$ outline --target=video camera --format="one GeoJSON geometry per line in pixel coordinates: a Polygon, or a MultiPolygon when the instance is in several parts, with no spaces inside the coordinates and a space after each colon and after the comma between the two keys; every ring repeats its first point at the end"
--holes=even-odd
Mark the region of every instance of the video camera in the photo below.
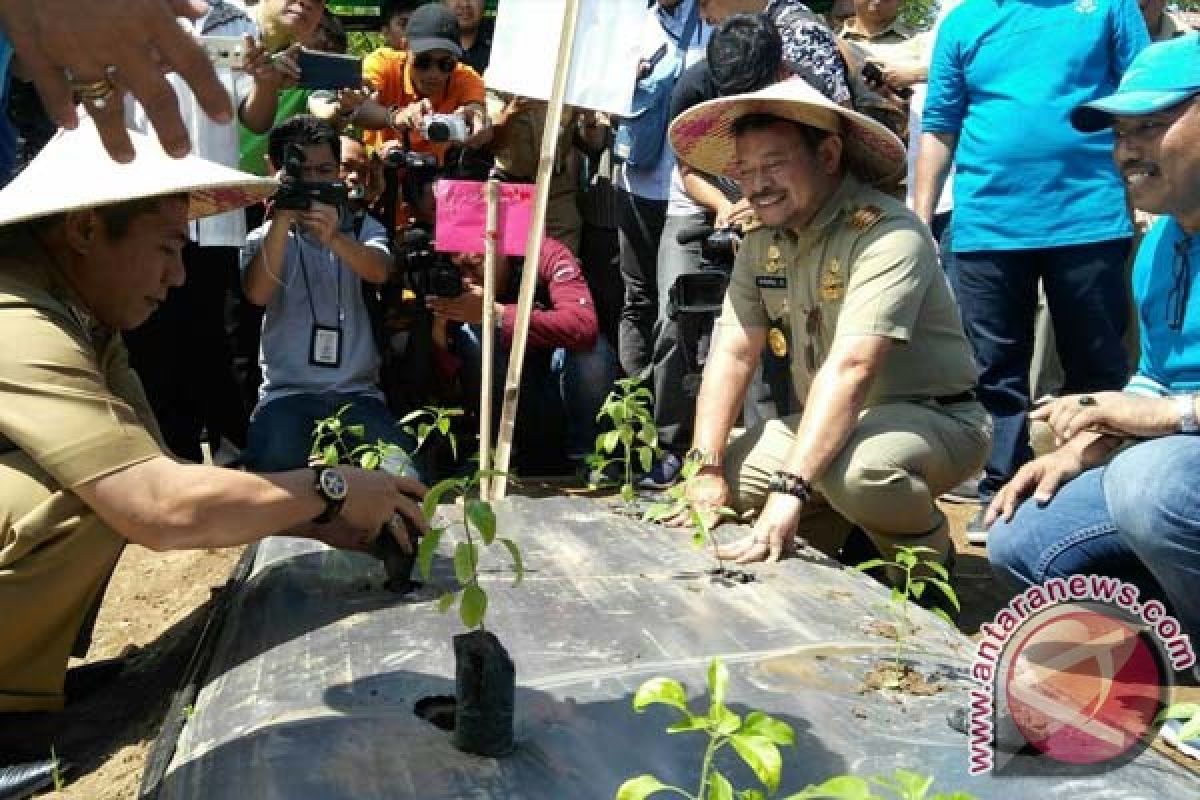
{"type": "Polygon", "coordinates": [[[742,235],[740,228],[734,226],[715,229],[707,224],[684,229],[677,234],[676,240],[681,246],[701,242],[701,261],[698,269],[685,271],[677,277],[669,292],[670,303],[674,312],[693,313],[715,313],[720,311],[742,235]]]}
{"type": "Polygon", "coordinates": [[[280,187],[271,200],[277,210],[311,210],[313,203],[321,203],[339,209],[340,213],[348,208],[349,191],[346,185],[339,181],[314,183],[306,182],[303,178],[304,153],[301,147],[295,144],[288,144],[285,149],[283,170],[284,174],[280,181],[280,187]]]}
{"type": "Polygon", "coordinates": [[[446,255],[435,252],[432,245],[432,237],[428,231],[418,227],[405,230],[397,247],[396,263],[401,272],[405,275],[413,291],[420,297],[428,296],[446,298],[459,297],[463,292],[463,279],[458,269],[446,255]]]}

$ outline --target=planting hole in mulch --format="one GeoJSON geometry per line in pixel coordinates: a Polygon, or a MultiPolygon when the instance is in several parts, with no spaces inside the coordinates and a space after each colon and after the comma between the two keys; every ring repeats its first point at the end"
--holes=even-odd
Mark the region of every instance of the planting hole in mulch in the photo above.
{"type": "Polygon", "coordinates": [[[729,586],[752,583],[756,580],[756,576],[752,573],[732,568],[716,567],[707,571],[707,574],[711,576],[714,582],[725,586],[729,586]]]}
{"type": "Polygon", "coordinates": [[[414,705],[414,713],[419,717],[445,732],[453,732],[455,728],[456,700],[453,696],[437,695],[422,698],[414,705]]]}
{"type": "Polygon", "coordinates": [[[931,696],[944,690],[945,686],[936,680],[930,681],[919,671],[909,664],[900,664],[890,661],[877,663],[863,678],[862,693],[869,691],[890,690],[914,696],[931,696]]]}

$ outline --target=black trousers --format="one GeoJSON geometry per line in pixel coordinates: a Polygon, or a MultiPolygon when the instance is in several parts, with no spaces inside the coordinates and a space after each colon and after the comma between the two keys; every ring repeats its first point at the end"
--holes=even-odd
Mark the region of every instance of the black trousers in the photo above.
{"type": "Polygon", "coordinates": [[[239,279],[239,249],[231,247],[200,247],[192,243],[182,254],[187,277],[183,286],[171,290],[166,301],[145,324],[124,334],[133,369],[138,373],[167,444],[175,456],[197,462],[202,461],[201,442],[204,436],[215,449],[223,435],[239,446],[244,446],[248,413],[232,371],[232,354],[225,324],[227,301],[239,279]]]}
{"type": "Polygon", "coordinates": [[[624,285],[624,301],[619,322],[618,355],[621,366],[628,376],[644,376],[652,360],[655,323],[658,317],[657,253],[666,217],[667,202],[652,200],[618,190],[618,223],[621,273],[624,285]]]}

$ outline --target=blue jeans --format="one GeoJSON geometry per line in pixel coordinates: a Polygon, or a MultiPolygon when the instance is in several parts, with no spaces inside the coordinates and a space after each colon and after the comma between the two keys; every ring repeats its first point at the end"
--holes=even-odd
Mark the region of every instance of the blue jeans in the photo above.
{"type": "MultiPolygon", "coordinates": [[[[519,398],[514,448],[518,449],[522,442],[544,444],[554,441],[553,431],[565,431],[566,458],[579,459],[592,453],[598,431],[596,415],[620,373],[616,355],[604,336],[599,335],[590,351],[570,351],[560,347],[550,351],[530,349],[526,351],[519,398]]],[[[454,331],[456,353],[463,359],[463,385],[465,394],[477,404],[480,393],[482,346],[481,332],[478,326],[464,324],[454,331]]],[[[508,349],[496,347],[493,386],[493,416],[498,420],[502,403],[509,356],[508,349]]]]}
{"type": "MultiPolygon", "coordinates": [[[[322,393],[289,395],[278,398],[256,408],[251,417],[247,437],[247,447],[243,454],[243,462],[249,469],[259,472],[276,472],[302,468],[308,464],[316,421],[332,415],[345,404],[351,406],[343,416],[346,425],[364,425],[364,443],[373,443],[381,440],[411,453],[415,447],[414,439],[402,430],[384,402],[375,396],[362,394],[322,393]]],[[[410,466],[405,473],[419,478],[418,470],[410,466]]]]}
{"type": "Polygon", "coordinates": [[[1105,574],[1138,584],[1144,596],[1156,596],[1166,601],[1187,632],[1200,636],[1200,483],[1200,436],[1176,435],[1142,442],[1118,454],[1107,466],[1089,470],[1065,485],[1044,508],[1031,500],[1020,505],[1011,522],[998,521],[989,531],[988,556],[996,574],[1018,591],[1051,578],[1080,574],[1105,574]]]}
{"type": "Polygon", "coordinates": [[[981,499],[988,500],[1031,456],[1027,414],[1030,404],[1029,372],[1033,353],[1039,279],[1043,283],[1065,374],[1064,394],[1120,389],[1129,376],[1128,360],[1122,341],[1128,324],[1129,308],[1124,266],[1131,245],[1129,238],[1089,244],[1019,251],[955,252],[946,270],[960,307],[964,328],[974,351],[979,370],[979,399],[994,419],[993,446],[980,487],[981,499]]]}

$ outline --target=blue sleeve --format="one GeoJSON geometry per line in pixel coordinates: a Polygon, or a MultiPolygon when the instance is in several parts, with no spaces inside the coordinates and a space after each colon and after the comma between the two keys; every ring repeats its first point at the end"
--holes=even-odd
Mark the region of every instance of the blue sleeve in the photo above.
{"type": "Polygon", "coordinates": [[[1114,0],[1110,10],[1113,33],[1113,64],[1117,71],[1114,82],[1118,82],[1136,55],[1151,43],[1145,22],[1136,0],[1114,0]]]}
{"type": "Polygon", "coordinates": [[[392,255],[388,243],[388,238],[386,230],[383,225],[370,214],[366,214],[359,240],[363,245],[380,251],[389,257],[392,255]]]}
{"type": "MultiPolygon", "coordinates": [[[[1164,214],[1154,221],[1139,243],[1131,273],[1131,287],[1134,303],[1135,320],[1139,330],[1139,342],[1150,343],[1153,333],[1146,326],[1142,310],[1148,301],[1155,260],[1170,218],[1164,214]]],[[[1131,384],[1139,378],[1147,379],[1156,384],[1162,385],[1161,379],[1154,374],[1154,368],[1149,359],[1150,346],[1141,346],[1136,372],[1131,384]]]]}
{"type": "Polygon", "coordinates": [[[922,120],[922,128],[925,132],[959,134],[967,109],[967,90],[961,54],[959,26],[947,19],[947,24],[943,24],[937,34],[929,68],[926,100],[922,120]]]}

